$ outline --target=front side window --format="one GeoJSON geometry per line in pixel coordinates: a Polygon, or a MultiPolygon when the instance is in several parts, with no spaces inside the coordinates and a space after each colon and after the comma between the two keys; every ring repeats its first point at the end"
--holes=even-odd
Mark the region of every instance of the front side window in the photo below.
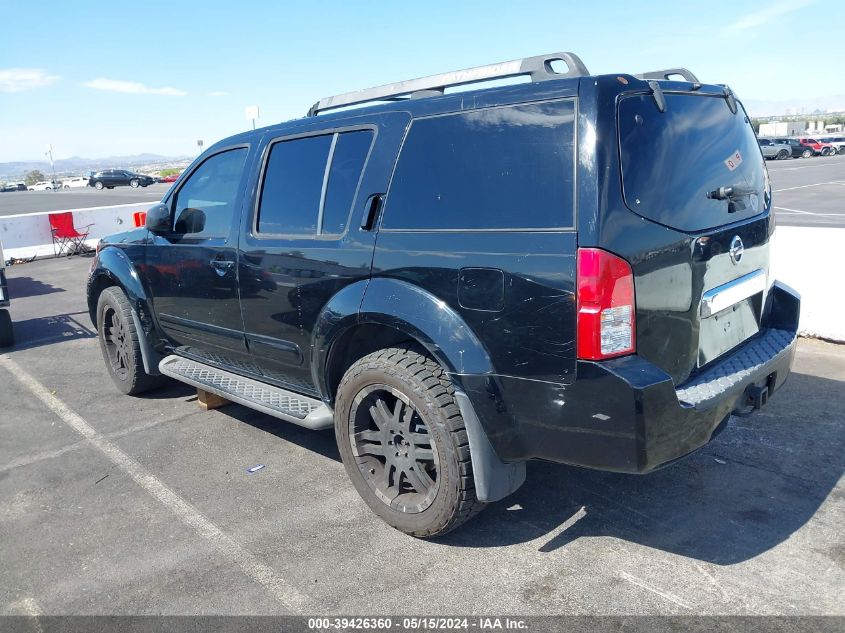
{"type": "Polygon", "coordinates": [[[173,205],[174,232],[178,234],[207,238],[228,236],[236,209],[237,196],[247,152],[247,148],[237,148],[213,155],[200,165],[190,176],[176,194],[173,205]]]}
{"type": "Polygon", "coordinates": [[[404,142],[388,194],[382,228],[413,230],[511,230],[568,228],[574,226],[574,100],[557,101],[490,108],[415,120],[404,142]]]}

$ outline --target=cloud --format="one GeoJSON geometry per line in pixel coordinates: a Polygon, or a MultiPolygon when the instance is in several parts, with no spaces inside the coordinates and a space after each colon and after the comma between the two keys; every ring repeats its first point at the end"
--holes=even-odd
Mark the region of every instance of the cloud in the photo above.
{"type": "Polygon", "coordinates": [[[739,17],[728,26],[728,30],[733,31],[747,31],[770,23],[785,15],[798,11],[814,3],[816,0],[780,0],[782,1],[772,3],[758,11],[744,15],[739,17]]]}
{"type": "Polygon", "coordinates": [[[10,68],[0,70],[0,91],[5,92],[21,92],[47,86],[57,81],[60,77],[52,75],[48,75],[44,70],[36,69],[10,68]]]}
{"type": "Polygon", "coordinates": [[[98,78],[82,84],[83,86],[100,90],[130,94],[145,94],[175,96],[185,96],[188,92],[170,87],[152,88],[137,82],[114,80],[103,78],[98,78]]]}
{"type": "Polygon", "coordinates": [[[212,91],[207,93],[207,96],[212,97],[217,97],[228,96],[229,94],[228,92],[224,91],[212,91]]]}

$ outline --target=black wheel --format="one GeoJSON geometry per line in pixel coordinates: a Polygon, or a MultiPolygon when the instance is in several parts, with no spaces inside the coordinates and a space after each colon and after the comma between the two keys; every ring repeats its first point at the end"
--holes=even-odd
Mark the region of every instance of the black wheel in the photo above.
{"type": "Polygon", "coordinates": [[[778,152],[777,156],[777,160],[782,160],[786,159],[789,155],[789,151],[785,149],[783,149],[778,152]]]}
{"type": "Polygon", "coordinates": [[[335,432],[343,463],[353,484],[368,506],[388,524],[412,536],[428,538],[442,535],[460,525],[485,507],[476,497],[468,441],[463,419],[454,398],[454,388],[446,373],[433,359],[408,347],[383,349],[360,359],[349,368],[339,386],[335,414],[335,432]]]}
{"type": "Polygon", "coordinates": [[[100,181],[96,181],[94,184],[95,189],[100,190],[101,190],[104,188],[104,184],[100,181]]]}
{"type": "Polygon", "coordinates": [[[138,180],[136,179],[132,179],[129,181],[129,185],[133,188],[138,188],[140,184],[138,180]]]}
{"type": "Polygon", "coordinates": [[[98,300],[97,313],[98,336],[104,361],[114,383],[121,392],[128,395],[136,395],[160,385],[164,380],[159,376],[150,376],[144,371],[138,335],[133,322],[130,305],[123,291],[117,287],[109,287],[102,292],[98,300]]]}
{"type": "Polygon", "coordinates": [[[11,347],[14,343],[14,334],[12,322],[9,312],[3,308],[0,312],[0,348],[11,347]]]}
{"type": "Polygon", "coordinates": [[[807,158],[812,157],[814,153],[812,149],[807,148],[802,151],[802,156],[803,158],[807,158]]]}

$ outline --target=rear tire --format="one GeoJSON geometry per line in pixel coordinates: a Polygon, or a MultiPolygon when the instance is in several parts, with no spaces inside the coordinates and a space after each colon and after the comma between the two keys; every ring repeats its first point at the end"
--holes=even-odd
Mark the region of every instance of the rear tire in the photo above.
{"type": "Polygon", "coordinates": [[[94,184],[94,188],[98,190],[102,190],[104,188],[104,184],[102,182],[98,181],[97,180],[94,184]]]}
{"type": "Polygon", "coordinates": [[[11,347],[14,343],[14,334],[12,321],[8,310],[2,309],[0,312],[0,348],[11,347]]]}
{"type": "Polygon", "coordinates": [[[802,151],[802,157],[804,158],[808,158],[812,157],[814,153],[813,150],[807,149],[806,149],[802,151]]]}
{"type": "Polygon", "coordinates": [[[441,536],[460,525],[486,507],[476,496],[469,445],[463,419],[454,397],[454,387],[443,368],[427,355],[406,346],[377,351],[357,361],[348,369],[339,386],[335,412],[335,432],[342,460],[353,485],[370,508],[389,525],[412,536],[426,538],[441,536]]]}
{"type": "Polygon", "coordinates": [[[98,337],[103,358],[109,373],[118,390],[127,395],[136,395],[160,385],[165,381],[162,376],[151,376],[144,371],[138,332],[136,331],[129,302],[120,288],[113,286],[104,289],[99,298],[97,308],[97,321],[98,337]]]}
{"type": "Polygon", "coordinates": [[[131,179],[129,183],[130,187],[134,188],[138,188],[140,184],[138,180],[136,179],[131,179]]]}

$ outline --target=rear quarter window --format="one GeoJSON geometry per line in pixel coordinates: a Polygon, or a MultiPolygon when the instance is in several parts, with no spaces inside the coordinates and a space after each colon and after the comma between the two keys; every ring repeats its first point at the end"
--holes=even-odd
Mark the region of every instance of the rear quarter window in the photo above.
{"type": "Polygon", "coordinates": [[[574,225],[574,100],[556,101],[482,109],[415,120],[406,136],[388,193],[382,228],[401,230],[541,230],[569,228],[574,225]]]}

